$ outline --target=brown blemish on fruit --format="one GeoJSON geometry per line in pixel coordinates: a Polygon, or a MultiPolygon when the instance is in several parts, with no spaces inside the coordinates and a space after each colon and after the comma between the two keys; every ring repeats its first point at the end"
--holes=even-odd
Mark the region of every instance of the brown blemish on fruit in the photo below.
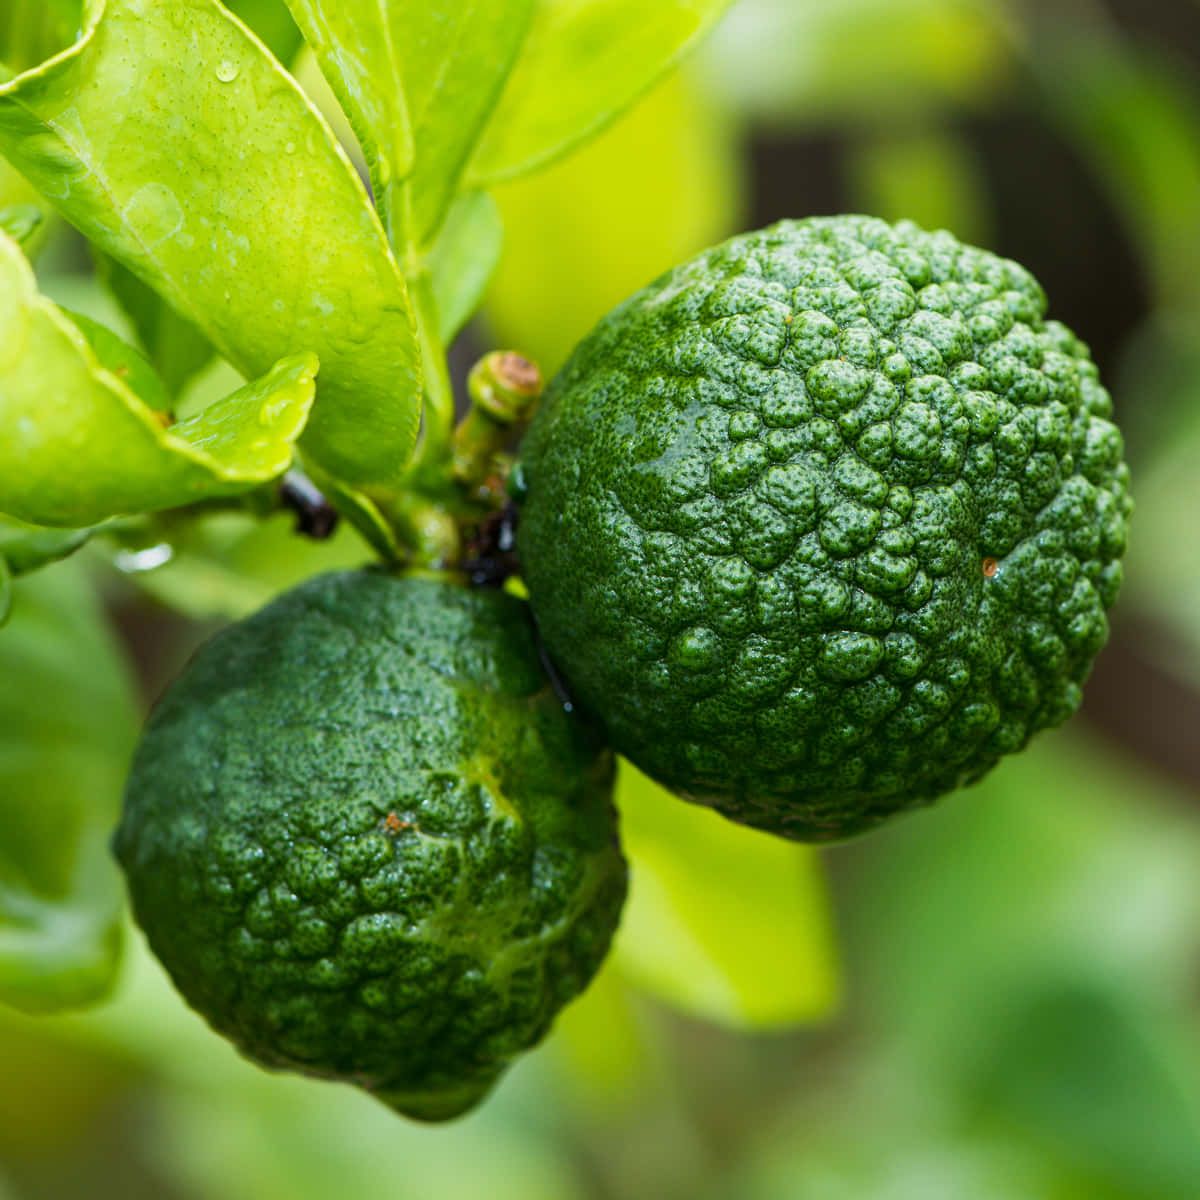
{"type": "Polygon", "coordinates": [[[993,557],[988,557],[983,560],[982,565],[982,573],[987,578],[992,578],[997,574],[999,566],[998,560],[993,557]]]}
{"type": "Polygon", "coordinates": [[[402,820],[395,811],[388,813],[383,822],[386,829],[393,834],[397,834],[406,829],[411,828],[411,823],[402,820]]]}

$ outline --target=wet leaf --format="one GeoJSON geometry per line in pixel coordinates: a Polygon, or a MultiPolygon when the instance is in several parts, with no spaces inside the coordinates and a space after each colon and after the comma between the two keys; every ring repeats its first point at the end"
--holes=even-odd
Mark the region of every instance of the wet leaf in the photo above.
{"type": "Polygon", "coordinates": [[[520,47],[533,7],[533,0],[437,0],[419,5],[396,0],[289,0],[292,11],[334,92],[338,96],[367,155],[376,195],[389,219],[395,244],[429,245],[450,206],[460,176],[520,47]],[[397,212],[397,186],[409,180],[409,201],[397,212]]]}
{"type": "Polygon", "coordinates": [[[0,511],[34,524],[78,527],[94,524],[113,515],[172,507],[208,497],[237,494],[282,474],[292,460],[294,443],[311,408],[317,361],[310,353],[283,359],[264,376],[171,428],[99,359],[77,326],[38,292],[32,271],[12,241],[0,235],[0,486],[0,511]]]}
{"type": "Polygon", "coordinates": [[[307,450],[333,472],[357,483],[394,481],[415,443],[420,411],[419,353],[406,291],[361,182],[322,120],[293,80],[216,0],[147,4],[132,0],[95,0],[87,28],[69,51],[0,87],[0,149],[54,205],[101,249],[123,263],[201,330],[244,375],[253,379],[285,355],[314,351],[322,361],[320,392],[304,439],[307,450]]]}
{"type": "Polygon", "coordinates": [[[266,45],[277,60],[286,67],[290,67],[303,44],[303,39],[291,16],[284,0],[224,0],[226,7],[244,22],[266,45]]]}
{"type": "Polygon", "coordinates": [[[216,350],[206,336],[190,321],[178,314],[156,292],[120,263],[106,255],[96,254],[97,272],[130,320],[149,359],[158,373],[170,396],[177,396],[189,381],[212,360],[216,350]]]}

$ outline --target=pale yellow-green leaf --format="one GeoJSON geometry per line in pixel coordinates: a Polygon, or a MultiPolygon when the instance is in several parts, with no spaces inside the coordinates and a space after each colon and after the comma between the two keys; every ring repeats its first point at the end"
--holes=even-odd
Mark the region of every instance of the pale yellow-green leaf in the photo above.
{"type": "Polygon", "coordinates": [[[40,295],[31,269],[12,240],[0,235],[0,512],[39,525],[86,526],[115,515],[171,507],[212,496],[237,494],[280,475],[292,461],[293,447],[311,407],[317,360],[309,353],[283,359],[263,377],[170,429],[116,374],[104,368],[82,333],[58,308],[40,295]]]}
{"type": "Polygon", "coordinates": [[[155,292],[124,266],[106,255],[95,254],[97,274],[133,326],[148,359],[153,365],[170,397],[177,397],[189,381],[211,362],[215,354],[214,346],[193,323],[182,317],[155,292]]]}
{"type": "MultiPolygon", "coordinates": [[[[469,171],[469,182],[479,186],[527,172],[565,153],[594,134],[627,108],[713,27],[729,5],[729,0],[540,0],[522,52],[496,107],[469,171]]],[[[625,185],[636,191],[637,174],[624,171],[625,185]]]]}
{"type": "Polygon", "coordinates": [[[678,800],[623,761],[618,784],[622,839],[631,867],[630,894],[614,946],[615,962],[625,976],[678,1008],[728,1026],[757,1029],[785,1027],[828,1017],[837,1005],[839,984],[829,911],[818,852],[730,822],[709,810],[678,800]]]}
{"type": "Polygon", "coordinates": [[[84,32],[70,50],[0,87],[0,149],[56,207],[102,250],[122,262],[200,329],[247,378],[261,375],[283,356],[311,350],[322,360],[320,391],[305,438],[306,449],[334,473],[358,483],[390,483],[401,473],[416,439],[420,410],[419,354],[408,296],[364,187],[326,126],[291,77],[217,0],[95,0],[84,32]]]}

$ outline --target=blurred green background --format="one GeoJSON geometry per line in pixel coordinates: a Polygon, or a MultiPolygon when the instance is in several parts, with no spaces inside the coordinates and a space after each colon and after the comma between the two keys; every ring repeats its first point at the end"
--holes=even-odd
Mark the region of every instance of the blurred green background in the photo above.
{"type": "MultiPolygon", "coordinates": [[[[730,233],[782,217],[855,210],[942,227],[1026,263],[1047,287],[1053,312],[1092,345],[1126,433],[1137,501],[1125,590],[1081,715],[973,788],[857,842],[819,852],[775,842],[674,802],[628,771],[620,795],[633,876],[630,908],[611,962],[542,1048],[517,1065],[481,1111],[444,1129],[413,1126],[348,1088],[268,1075],[248,1065],[183,1006],[131,928],[114,999],[78,1016],[30,1017],[0,1006],[0,1199],[310,1200],[344,1194],[364,1200],[633,1200],[1190,1200],[1200,1196],[1200,158],[1200,2],[1178,0],[738,0],[708,45],[587,150],[542,174],[498,191],[507,240],[485,311],[455,347],[458,370],[494,344],[522,349],[551,372],[601,313],[666,267],[730,233]]],[[[69,796],[89,795],[90,822],[70,835],[102,848],[140,711],[217,621],[253,608],[294,578],[364,557],[352,534],[323,547],[292,538],[286,522],[220,517],[182,534],[172,557],[136,540],[110,564],[80,556],[18,584],[13,622],[0,640],[0,678],[24,681],[0,699],[0,800],[37,788],[49,824],[69,796]],[[103,611],[82,577],[101,581],[103,611]]],[[[74,238],[60,228],[38,266],[43,289],[68,306],[119,323],[74,238]]],[[[89,918],[63,906],[44,918],[66,946],[89,918]]],[[[21,932],[0,926],[0,950],[21,932]]]]}

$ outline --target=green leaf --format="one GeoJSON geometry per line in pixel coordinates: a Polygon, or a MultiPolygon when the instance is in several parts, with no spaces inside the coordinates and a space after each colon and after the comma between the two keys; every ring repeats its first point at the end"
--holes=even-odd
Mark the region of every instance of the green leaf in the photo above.
{"type": "Polygon", "coordinates": [[[503,221],[495,201],[489,193],[476,191],[461,195],[451,209],[429,256],[429,266],[438,318],[439,334],[442,345],[449,346],[479,307],[500,258],[504,234],[503,221]]]}
{"type": "Polygon", "coordinates": [[[199,328],[247,378],[262,374],[281,357],[310,350],[322,360],[321,389],[304,444],[330,471],[357,483],[389,483],[400,474],[415,442],[420,414],[419,352],[407,293],[361,182],[326,126],[293,80],[216,0],[174,0],[169,4],[147,4],[139,0],[95,0],[91,22],[71,50],[0,88],[0,149],[97,247],[121,261],[199,328]]]}
{"type": "Polygon", "coordinates": [[[67,45],[79,24],[82,0],[6,0],[0,12],[0,60],[14,72],[23,70],[50,56],[67,45]]]}
{"type": "Polygon", "coordinates": [[[303,44],[302,36],[291,16],[285,0],[224,0],[225,6],[251,29],[264,43],[278,61],[287,68],[291,66],[303,44]]]}
{"type": "Polygon", "coordinates": [[[399,542],[396,530],[372,498],[321,470],[317,463],[305,462],[305,468],[312,481],[342,515],[375,550],[385,562],[401,562],[406,556],[406,550],[399,542]]]}
{"type": "Polygon", "coordinates": [[[128,757],[136,735],[138,717],[131,683],[83,574],[74,564],[62,564],[16,585],[11,623],[0,640],[0,678],[21,684],[0,689],[0,1001],[28,1011],[48,1011],[94,1003],[110,990],[119,955],[122,890],[106,843],[117,812],[128,757]]]}
{"type": "MultiPolygon", "coordinates": [[[[11,166],[4,158],[0,158],[0,230],[17,241],[28,258],[34,259],[46,241],[52,222],[48,220],[49,206],[24,177],[11,166]]],[[[0,83],[6,82],[3,71],[0,67],[0,83]]]]}
{"type": "Polygon", "coordinates": [[[39,208],[31,204],[15,204],[0,208],[0,231],[16,241],[23,251],[31,244],[43,225],[44,215],[39,208]]]}
{"type": "Polygon", "coordinates": [[[169,430],[117,375],[105,369],[77,327],[37,291],[32,270],[12,241],[0,235],[0,494],[0,511],[37,525],[88,526],[113,515],[171,507],[212,496],[234,495],[278,476],[291,464],[294,445],[312,404],[317,360],[309,353],[282,359],[268,374],[169,430]]]}
{"type": "MultiPolygon", "coordinates": [[[[523,52],[489,121],[487,132],[470,166],[469,181],[478,187],[540,167],[596,133],[627,108],[712,28],[732,0],[614,0],[540,0],[523,52]]],[[[636,190],[636,177],[625,173],[625,185],[636,190]]]]}
{"type": "Polygon", "coordinates": [[[395,243],[429,244],[452,202],[456,184],[511,68],[529,22],[534,0],[436,0],[422,5],[395,0],[288,0],[296,19],[347,114],[369,161],[376,196],[397,233],[395,243]],[[409,212],[394,211],[395,185],[411,179],[409,212]]]}
{"type": "Polygon", "coordinates": [[[993,1028],[980,1035],[979,1062],[969,1088],[978,1119],[1008,1130],[1018,1129],[1047,1155],[1100,1179],[1114,1182],[1131,1196],[1181,1197],[1195,1194],[1200,1185],[1200,1093],[1193,1074],[1198,1064],[1192,1037],[1172,1038],[1160,1011],[1147,1011],[1135,999],[1101,980],[1047,978],[1031,995],[1011,997],[993,1028]]]}
{"type": "Polygon", "coordinates": [[[631,865],[630,894],[614,947],[617,965],[627,977],[685,1011],[734,1027],[758,1029],[781,1027],[829,1016],[838,1001],[838,980],[829,914],[817,852],[732,823],[710,811],[675,798],[623,761],[617,785],[623,843],[631,865]]]}
{"type": "Polygon", "coordinates": [[[93,533],[93,529],[59,529],[33,525],[0,515],[0,564],[5,564],[12,575],[19,576],[67,556],[83,545],[93,533]]]}
{"type": "Polygon", "coordinates": [[[132,323],[147,355],[171,396],[178,396],[189,381],[212,360],[215,350],[211,342],[192,322],[181,316],[139,278],[117,261],[104,254],[95,254],[97,272],[132,323]]]}
{"type": "Polygon", "coordinates": [[[171,412],[171,401],[160,379],[147,359],[134,347],[125,342],[106,326],[82,314],[60,306],[60,310],[83,334],[102,368],[120,378],[142,403],[157,411],[167,413],[171,412]]]}

